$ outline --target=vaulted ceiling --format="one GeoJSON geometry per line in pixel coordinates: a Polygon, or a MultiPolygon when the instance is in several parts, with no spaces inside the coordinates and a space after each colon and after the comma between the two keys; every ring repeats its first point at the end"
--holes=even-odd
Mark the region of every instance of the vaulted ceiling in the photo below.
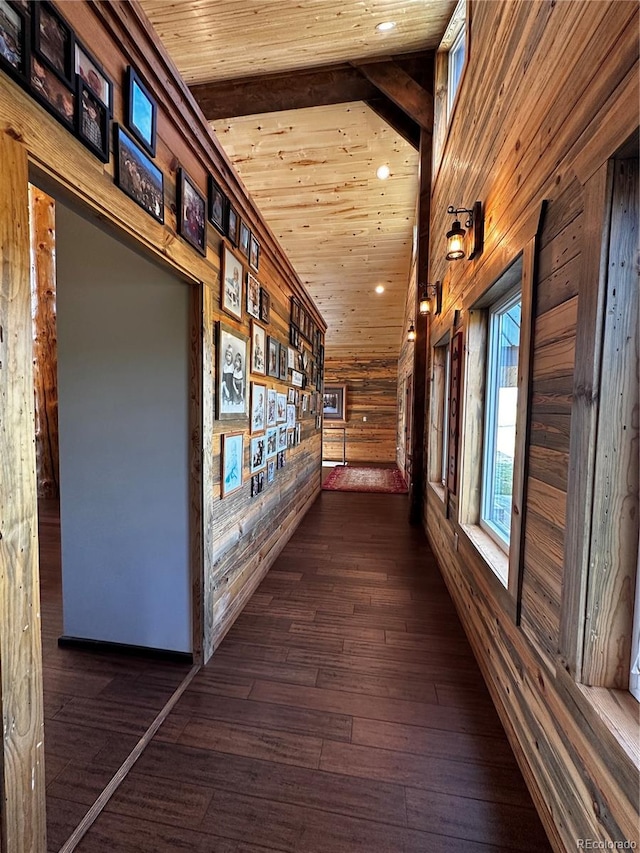
{"type": "Polygon", "coordinates": [[[455,0],[241,0],[140,0],[143,7],[255,201],[328,323],[326,354],[349,358],[398,356],[403,333],[404,306],[409,278],[418,185],[418,145],[421,130],[432,125],[432,51],[436,50],[456,5],[455,0]],[[389,165],[390,177],[382,182],[375,174],[381,164],[389,165]],[[396,26],[387,32],[376,31],[376,24],[392,20],[396,26]],[[382,294],[374,293],[377,284],[386,288],[382,294]]]}

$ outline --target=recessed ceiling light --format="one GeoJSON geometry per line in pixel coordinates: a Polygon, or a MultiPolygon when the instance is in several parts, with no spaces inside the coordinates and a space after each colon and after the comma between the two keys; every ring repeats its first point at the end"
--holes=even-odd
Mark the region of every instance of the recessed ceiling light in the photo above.
{"type": "Polygon", "coordinates": [[[375,29],[379,32],[388,32],[396,27],[396,22],[392,21],[384,21],[386,22],[381,22],[376,25],[375,29]]]}
{"type": "Polygon", "coordinates": [[[376,293],[381,294],[383,293],[385,289],[383,285],[380,284],[376,286],[375,291],[376,293]]]}
{"type": "Polygon", "coordinates": [[[384,164],[379,166],[376,172],[378,179],[382,180],[386,180],[390,175],[390,169],[388,165],[384,164]]]}

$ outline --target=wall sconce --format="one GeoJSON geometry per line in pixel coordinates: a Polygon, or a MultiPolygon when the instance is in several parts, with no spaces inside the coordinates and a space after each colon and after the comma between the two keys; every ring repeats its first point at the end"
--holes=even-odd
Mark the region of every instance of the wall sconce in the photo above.
{"type": "Polygon", "coordinates": [[[423,287],[419,303],[419,311],[421,315],[428,315],[433,309],[433,300],[435,300],[435,314],[440,315],[442,308],[442,285],[440,281],[432,285],[426,283],[423,287]]]}
{"type": "Polygon", "coordinates": [[[415,326],[413,321],[412,321],[408,330],[407,337],[407,341],[410,342],[415,342],[416,338],[416,331],[415,326]]]}
{"type": "Polygon", "coordinates": [[[465,228],[473,228],[473,247],[468,257],[469,261],[482,252],[483,244],[483,227],[482,202],[476,201],[471,209],[449,206],[447,213],[456,217],[451,228],[446,234],[447,242],[446,260],[453,260],[464,259],[465,255],[464,239],[466,232],[457,217],[463,213],[468,214],[465,224],[465,228]]]}

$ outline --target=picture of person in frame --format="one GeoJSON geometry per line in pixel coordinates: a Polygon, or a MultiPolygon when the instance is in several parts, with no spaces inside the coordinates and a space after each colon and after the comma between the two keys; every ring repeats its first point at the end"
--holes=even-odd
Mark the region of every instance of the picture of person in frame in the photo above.
{"type": "Polygon", "coordinates": [[[90,142],[101,150],[103,146],[103,137],[102,128],[100,122],[100,112],[101,108],[88,91],[82,89],[81,112],[81,131],[83,136],[90,142]]]}
{"type": "Polygon", "coordinates": [[[39,18],[39,48],[41,53],[51,63],[54,68],[65,77],[67,73],[66,62],[66,54],[68,47],[69,36],[63,25],[45,8],[41,6],[39,18]]]}
{"type": "Polygon", "coordinates": [[[204,234],[205,230],[204,213],[204,206],[201,198],[186,179],[184,183],[183,218],[185,233],[188,238],[195,244],[201,247],[204,247],[204,234]]]}
{"type": "Polygon", "coordinates": [[[225,350],[224,361],[222,369],[222,396],[224,402],[229,403],[234,402],[234,356],[232,346],[229,344],[225,350]]]}
{"type": "Polygon", "coordinates": [[[241,404],[244,400],[244,373],[242,359],[242,355],[237,353],[234,360],[233,367],[233,391],[232,402],[235,404],[241,404]]]}
{"type": "Polygon", "coordinates": [[[1,0],[0,5],[0,55],[12,66],[16,69],[20,69],[22,61],[21,40],[21,20],[19,16],[8,4],[5,0],[1,0]]]}

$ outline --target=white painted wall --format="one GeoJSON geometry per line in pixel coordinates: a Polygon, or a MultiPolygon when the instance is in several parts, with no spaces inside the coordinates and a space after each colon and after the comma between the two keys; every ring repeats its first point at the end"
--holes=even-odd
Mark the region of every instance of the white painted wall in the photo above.
{"type": "Polygon", "coordinates": [[[65,636],[191,652],[191,615],[188,555],[188,315],[189,285],[136,254],[59,203],[56,207],[57,302],[62,562],[65,636]]]}

